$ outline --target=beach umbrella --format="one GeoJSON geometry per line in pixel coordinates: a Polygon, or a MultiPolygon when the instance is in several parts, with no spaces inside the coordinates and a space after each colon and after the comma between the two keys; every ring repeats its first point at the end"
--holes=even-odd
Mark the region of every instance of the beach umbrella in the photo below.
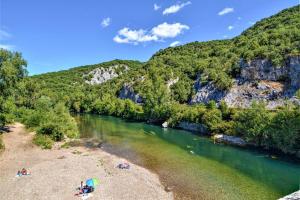
{"type": "Polygon", "coordinates": [[[98,179],[94,178],[93,178],[86,180],[86,184],[87,186],[91,186],[94,187],[98,185],[99,183],[98,179]]]}

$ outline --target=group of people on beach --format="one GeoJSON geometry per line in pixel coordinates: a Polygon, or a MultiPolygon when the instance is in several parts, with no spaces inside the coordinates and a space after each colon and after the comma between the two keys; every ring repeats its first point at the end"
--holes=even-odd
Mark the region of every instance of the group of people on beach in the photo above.
{"type": "Polygon", "coordinates": [[[17,175],[19,177],[25,175],[30,175],[29,171],[28,171],[24,168],[21,169],[23,170],[18,170],[17,175]]]}

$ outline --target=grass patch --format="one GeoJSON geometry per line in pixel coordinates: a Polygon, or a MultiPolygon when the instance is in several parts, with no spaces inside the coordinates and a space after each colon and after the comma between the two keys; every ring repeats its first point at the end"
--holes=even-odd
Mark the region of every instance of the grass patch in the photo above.
{"type": "Polygon", "coordinates": [[[50,137],[46,135],[37,134],[34,136],[33,143],[39,146],[43,149],[51,149],[54,143],[54,142],[50,137]]]}

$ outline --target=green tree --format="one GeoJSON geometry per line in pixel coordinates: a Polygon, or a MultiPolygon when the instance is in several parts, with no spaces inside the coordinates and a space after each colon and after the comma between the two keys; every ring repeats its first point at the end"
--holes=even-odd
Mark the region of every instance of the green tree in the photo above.
{"type": "Polygon", "coordinates": [[[264,103],[259,103],[255,102],[252,104],[250,109],[246,109],[239,112],[236,118],[236,123],[235,127],[238,134],[242,135],[249,141],[259,145],[264,145],[267,141],[269,138],[268,131],[267,133],[267,128],[269,125],[271,120],[271,116],[269,112],[266,110],[265,105],[264,103]]]}
{"type": "Polygon", "coordinates": [[[268,147],[279,149],[285,153],[289,153],[296,154],[298,151],[300,154],[300,108],[294,108],[294,109],[289,106],[285,106],[283,109],[278,112],[272,120],[269,128],[268,131],[272,139],[272,143],[268,145],[270,146],[268,147]]]}

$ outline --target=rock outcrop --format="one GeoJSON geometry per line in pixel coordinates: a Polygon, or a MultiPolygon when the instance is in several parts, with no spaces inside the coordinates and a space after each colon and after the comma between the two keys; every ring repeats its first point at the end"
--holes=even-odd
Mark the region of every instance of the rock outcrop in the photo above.
{"type": "Polygon", "coordinates": [[[288,67],[289,65],[289,77],[291,81],[290,86],[291,84],[292,89],[296,90],[300,88],[300,55],[296,56],[293,56],[289,57],[287,64],[288,67]]]}
{"type": "Polygon", "coordinates": [[[211,99],[219,103],[222,99],[231,107],[249,107],[253,101],[263,101],[267,104],[267,108],[273,109],[273,108],[284,105],[286,101],[288,101],[300,105],[300,100],[293,97],[295,93],[300,87],[300,56],[292,56],[288,57],[284,66],[277,67],[272,65],[272,62],[266,59],[257,59],[250,62],[240,61],[241,73],[240,77],[234,81],[232,88],[228,91],[223,91],[216,88],[213,83],[210,82],[205,85],[201,85],[199,78],[196,80],[194,88],[196,93],[190,101],[191,104],[200,103],[208,103],[211,99]]]}
{"type": "Polygon", "coordinates": [[[208,130],[207,129],[204,125],[196,123],[186,122],[187,121],[183,121],[181,122],[175,127],[190,131],[195,132],[202,134],[208,134],[208,130]]]}
{"type": "Polygon", "coordinates": [[[244,82],[240,85],[238,81],[236,81],[230,90],[226,94],[223,99],[230,107],[249,107],[253,101],[264,101],[267,105],[267,107],[271,109],[280,106],[284,105],[284,91],[285,85],[280,82],[270,81],[244,82]]]}
{"type": "Polygon", "coordinates": [[[129,99],[136,103],[140,104],[144,102],[143,101],[142,97],[138,94],[135,93],[133,88],[131,84],[125,83],[119,93],[119,98],[122,99],[129,99]]]}
{"type": "Polygon", "coordinates": [[[218,102],[223,99],[226,93],[225,91],[220,90],[215,87],[213,83],[211,83],[211,82],[207,84],[202,86],[199,80],[200,79],[198,79],[195,84],[195,87],[196,93],[192,98],[190,101],[190,104],[201,103],[207,103],[211,100],[218,102]]]}
{"type": "Polygon", "coordinates": [[[129,68],[127,65],[115,65],[113,66],[107,67],[103,67],[97,68],[88,73],[83,76],[84,79],[88,79],[85,82],[92,85],[98,85],[106,82],[107,81],[117,77],[130,69],[129,68]]]}
{"type": "Polygon", "coordinates": [[[222,134],[218,134],[213,136],[214,141],[218,143],[222,143],[238,146],[245,146],[246,144],[246,142],[241,138],[233,136],[230,136],[222,134]]]}
{"type": "Polygon", "coordinates": [[[243,60],[240,61],[241,73],[241,78],[247,81],[260,80],[279,81],[277,80],[283,79],[285,75],[286,76],[288,72],[286,67],[277,66],[273,66],[271,61],[267,59],[256,59],[250,62],[246,62],[243,60]]]}
{"type": "Polygon", "coordinates": [[[279,199],[280,200],[299,200],[300,198],[300,190],[284,197],[279,199]]]}
{"type": "Polygon", "coordinates": [[[179,77],[178,77],[174,79],[170,79],[167,83],[167,87],[170,91],[170,87],[179,81],[179,77]]]}
{"type": "Polygon", "coordinates": [[[166,121],[162,124],[162,128],[168,128],[168,124],[169,125],[167,121],[166,121]]]}

